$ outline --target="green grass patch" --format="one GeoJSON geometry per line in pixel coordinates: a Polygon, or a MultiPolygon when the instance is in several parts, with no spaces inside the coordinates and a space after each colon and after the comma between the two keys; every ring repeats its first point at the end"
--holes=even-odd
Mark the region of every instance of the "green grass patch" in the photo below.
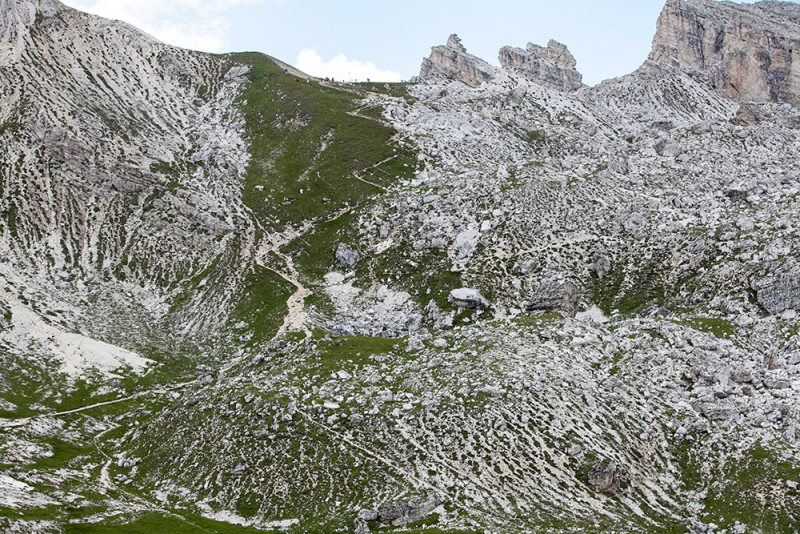
{"type": "Polygon", "coordinates": [[[593,300],[604,313],[609,315],[616,309],[624,315],[632,314],[640,311],[648,305],[663,301],[667,294],[664,284],[663,263],[654,258],[639,265],[632,264],[615,266],[614,270],[608,275],[601,279],[594,274],[592,275],[595,282],[593,293],[593,300]]]}
{"type": "Polygon", "coordinates": [[[266,228],[280,229],[286,224],[325,216],[346,205],[355,205],[365,197],[381,192],[378,188],[357,180],[353,175],[394,155],[398,146],[390,141],[396,131],[375,120],[347,113],[356,109],[360,95],[314,82],[305,82],[287,74],[265,55],[255,53],[233,54],[230,59],[250,66],[249,83],[240,97],[252,158],[247,173],[243,199],[266,228]]]}
{"type": "Polygon", "coordinates": [[[20,124],[15,120],[8,120],[0,124],[0,136],[7,131],[13,132],[19,130],[20,124]]]}
{"type": "Polygon", "coordinates": [[[371,356],[388,353],[394,350],[394,346],[402,343],[402,340],[394,339],[363,337],[337,337],[330,342],[320,345],[320,349],[314,358],[320,365],[313,369],[313,373],[324,372],[333,372],[347,366],[371,364],[371,356]]]}
{"type": "Polygon", "coordinates": [[[32,467],[34,469],[57,469],[64,468],[72,460],[80,456],[91,455],[96,453],[95,447],[87,447],[81,446],[56,438],[48,438],[43,441],[53,447],[54,454],[51,457],[39,459],[32,467]]]}
{"type": "Polygon", "coordinates": [[[362,90],[374,93],[378,93],[396,97],[400,97],[404,98],[407,97],[411,98],[408,92],[408,84],[404,83],[392,83],[370,82],[360,82],[352,85],[362,90]]]}
{"type": "Polygon", "coordinates": [[[718,338],[725,339],[729,339],[736,335],[737,327],[734,323],[727,320],[718,318],[689,318],[678,322],[701,332],[711,333],[718,338]]]}
{"type": "Polygon", "coordinates": [[[451,262],[445,251],[428,251],[420,252],[410,251],[406,243],[401,243],[377,255],[365,257],[357,267],[358,279],[391,279],[393,284],[409,292],[418,303],[424,306],[431,300],[435,301],[440,308],[447,310],[453,309],[447,298],[453,289],[463,287],[461,273],[451,271],[451,262]]]}
{"type": "Polygon", "coordinates": [[[675,450],[675,455],[681,468],[686,489],[697,490],[706,489],[704,522],[717,524],[722,529],[731,527],[738,521],[757,531],[770,534],[797,531],[800,514],[800,500],[796,492],[787,494],[786,498],[776,498],[775,495],[786,491],[785,480],[800,481],[800,467],[781,460],[774,451],[757,446],[739,459],[729,459],[720,469],[711,469],[711,479],[704,476],[701,467],[703,459],[695,448],[703,448],[703,444],[690,445],[686,442],[675,450]]]}
{"type": "Polygon", "coordinates": [[[128,517],[109,519],[99,523],[67,524],[63,526],[65,534],[143,534],[166,533],[206,534],[210,532],[218,534],[239,534],[262,533],[263,530],[214,521],[198,516],[190,516],[186,518],[197,526],[185,522],[175,517],[153,512],[149,512],[136,518],[128,517]]]}
{"type": "Polygon", "coordinates": [[[295,258],[296,266],[309,281],[318,281],[334,267],[335,249],[339,242],[344,242],[354,246],[355,236],[352,225],[356,220],[354,212],[349,212],[336,219],[317,225],[313,230],[283,247],[282,252],[290,254],[295,258]]]}
{"type": "Polygon", "coordinates": [[[544,312],[546,313],[536,315],[532,314],[528,315],[523,315],[514,319],[513,322],[518,325],[523,327],[536,328],[552,325],[552,324],[563,320],[563,316],[556,312],[544,312]]]}
{"type": "Polygon", "coordinates": [[[230,317],[230,324],[235,327],[240,324],[245,325],[238,328],[234,328],[234,332],[243,338],[248,338],[244,346],[251,347],[256,346],[272,338],[281,326],[284,318],[288,311],[287,300],[295,291],[295,287],[277,274],[257,265],[252,272],[244,280],[244,293],[230,317]]]}

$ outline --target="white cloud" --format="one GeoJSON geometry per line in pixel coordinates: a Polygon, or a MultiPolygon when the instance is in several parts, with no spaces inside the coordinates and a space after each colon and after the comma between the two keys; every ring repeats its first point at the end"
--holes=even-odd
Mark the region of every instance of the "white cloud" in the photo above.
{"type": "Polygon", "coordinates": [[[346,81],[364,81],[397,82],[401,81],[401,75],[395,71],[379,69],[373,62],[362,62],[358,60],[348,60],[346,56],[341,54],[326,62],[314,49],[304,49],[299,54],[294,64],[296,68],[308,74],[322,78],[326,77],[346,81]]]}
{"type": "MultiPolygon", "coordinates": [[[[267,0],[61,0],[66,4],[78,9],[112,19],[124,20],[165,43],[192,49],[210,52],[227,52],[229,25],[226,15],[229,10],[241,5],[262,3],[267,0]]],[[[277,4],[283,0],[269,0],[277,4]]]]}

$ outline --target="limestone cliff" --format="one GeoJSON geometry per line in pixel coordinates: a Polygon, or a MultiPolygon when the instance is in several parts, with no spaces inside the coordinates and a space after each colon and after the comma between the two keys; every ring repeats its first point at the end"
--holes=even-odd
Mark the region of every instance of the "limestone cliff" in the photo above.
{"type": "Polygon", "coordinates": [[[448,79],[460,81],[472,87],[476,87],[493,77],[497,69],[479,58],[467,53],[458,36],[453,33],[445,46],[437,46],[432,48],[430,58],[424,58],[419,77],[420,81],[426,82],[431,81],[438,81],[448,79]]]}
{"type": "Polygon", "coordinates": [[[574,91],[582,87],[582,75],[575,69],[576,61],[565,45],[552,40],[544,47],[529,43],[525,50],[508,46],[501,49],[499,53],[499,60],[503,68],[499,69],[479,58],[467,53],[458,35],[452,34],[446,45],[433,47],[430,57],[424,59],[418,80],[424,83],[436,83],[446,80],[458,80],[472,87],[477,87],[501,73],[511,71],[539,85],[562,91],[574,91]]]}
{"type": "Polygon", "coordinates": [[[576,61],[565,45],[551,39],[546,48],[530,43],[525,50],[508,46],[501,49],[499,55],[499,59],[502,66],[507,69],[515,69],[525,77],[540,85],[564,91],[573,91],[582,87],[582,75],[575,69],[576,61]]]}
{"type": "Polygon", "coordinates": [[[786,2],[765,1],[750,5],[706,0],[668,0],[659,20],[649,60],[662,66],[672,67],[705,77],[721,93],[738,102],[750,101],[759,103],[786,102],[796,107],[800,105],[800,5],[786,2]]]}

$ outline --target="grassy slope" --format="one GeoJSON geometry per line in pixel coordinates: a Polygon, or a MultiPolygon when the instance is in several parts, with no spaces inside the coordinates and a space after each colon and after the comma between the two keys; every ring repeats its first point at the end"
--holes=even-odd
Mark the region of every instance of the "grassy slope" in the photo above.
{"type": "Polygon", "coordinates": [[[378,121],[348,113],[357,109],[359,100],[367,94],[357,90],[349,91],[299,79],[285,73],[266,56],[254,52],[230,56],[233,61],[248,64],[251,68],[249,75],[250,83],[241,96],[241,100],[252,159],[247,175],[244,199],[264,227],[279,231],[284,225],[327,216],[344,206],[357,204],[367,196],[380,192],[379,188],[357,180],[354,173],[371,167],[399,153],[409,158],[391,139],[396,131],[378,121]]]}
{"type": "Polygon", "coordinates": [[[748,525],[753,531],[767,533],[797,532],[800,527],[800,496],[797,491],[788,492],[785,499],[776,497],[787,480],[797,480],[800,474],[797,467],[780,459],[775,451],[758,446],[752,449],[741,458],[732,460],[704,474],[702,454],[706,445],[701,442],[693,447],[685,444],[675,450],[687,489],[698,491],[705,491],[703,521],[716,523],[721,528],[731,528],[737,521],[748,525]]]}
{"type": "MultiPolygon", "coordinates": [[[[340,209],[365,204],[382,192],[380,188],[360,180],[357,176],[384,187],[389,187],[400,178],[409,178],[417,162],[413,151],[395,140],[396,131],[384,124],[375,108],[360,109],[362,98],[375,91],[387,93],[383,88],[369,85],[342,88],[299,79],[287,74],[267,57],[258,53],[234,54],[231,60],[250,65],[249,84],[241,98],[252,160],[247,174],[244,199],[266,231],[279,231],[307,220],[318,221],[312,230],[285,247],[284,251],[292,255],[307,283],[318,281],[333,264],[335,246],[341,240],[356,240],[354,212],[331,221],[340,209]]],[[[390,92],[394,97],[404,94],[404,87],[393,86],[390,92]]]]}

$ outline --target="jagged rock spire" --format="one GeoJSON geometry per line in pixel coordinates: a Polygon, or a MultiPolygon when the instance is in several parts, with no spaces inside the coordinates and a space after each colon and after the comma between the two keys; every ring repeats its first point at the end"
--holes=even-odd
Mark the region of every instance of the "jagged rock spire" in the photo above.
{"type": "Polygon", "coordinates": [[[532,81],[541,85],[564,91],[573,91],[582,87],[582,75],[575,69],[577,62],[566,46],[554,40],[550,40],[546,48],[530,43],[526,46],[526,50],[512,47],[504,47],[500,50],[499,59],[502,66],[507,69],[516,69],[524,76],[532,81]]]}
{"type": "Polygon", "coordinates": [[[461,40],[457,34],[452,34],[449,38],[446,46],[451,49],[461,52],[466,52],[466,48],[461,44],[461,40]]]}
{"type": "MultiPolygon", "coordinates": [[[[546,48],[530,43],[525,50],[519,48],[505,47],[500,50],[499,59],[504,69],[513,70],[523,77],[537,84],[563,91],[575,91],[583,86],[581,74],[575,69],[576,61],[565,45],[551,39],[546,48]]],[[[456,34],[451,34],[445,46],[433,47],[430,58],[424,59],[419,77],[419,81],[436,83],[445,80],[457,80],[474,87],[495,77],[501,70],[468,53],[456,34]]]]}
{"type": "Polygon", "coordinates": [[[424,58],[419,77],[420,81],[427,82],[434,82],[448,80],[457,80],[476,88],[482,83],[491,79],[496,74],[497,69],[481,59],[466,52],[466,48],[461,43],[461,39],[454,33],[449,38],[446,45],[433,47],[429,58],[424,58]]]}

